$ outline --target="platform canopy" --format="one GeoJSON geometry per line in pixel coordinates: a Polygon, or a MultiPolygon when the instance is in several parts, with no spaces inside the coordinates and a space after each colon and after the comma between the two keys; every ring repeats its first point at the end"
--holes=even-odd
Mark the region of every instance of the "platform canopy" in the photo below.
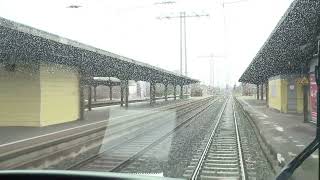
{"type": "Polygon", "coordinates": [[[89,77],[115,77],[121,79],[126,79],[140,81],[152,81],[156,83],[166,83],[187,84],[196,83],[200,81],[171,72],[166,70],[119,55],[65,38],[24,25],[15,22],[0,18],[0,63],[30,63],[35,64],[43,62],[62,64],[76,67],[80,69],[82,75],[89,77]]]}
{"type": "Polygon", "coordinates": [[[91,78],[91,77],[89,78],[84,78],[83,77],[82,82],[84,85],[99,86],[101,85],[106,86],[120,86],[121,84],[121,80],[118,79],[113,77],[95,77],[91,78]]]}
{"type": "Polygon", "coordinates": [[[273,76],[285,74],[300,73],[305,73],[308,66],[308,62],[316,52],[317,48],[317,44],[320,27],[320,1],[316,0],[294,0],[290,6],[268,38],[240,78],[239,82],[258,84],[263,83],[273,76]]]}

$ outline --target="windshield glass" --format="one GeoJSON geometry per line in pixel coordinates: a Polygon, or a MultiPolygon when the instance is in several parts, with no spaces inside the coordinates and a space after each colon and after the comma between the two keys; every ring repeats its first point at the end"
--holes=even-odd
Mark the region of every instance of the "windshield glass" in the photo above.
{"type": "Polygon", "coordinates": [[[317,116],[317,76],[320,3],[310,0],[193,0],[186,1],[176,0],[122,0],[118,1],[74,0],[40,1],[0,0],[0,170],[13,170],[50,169],[101,172],[116,172],[152,176],[194,179],[275,179],[282,169],[301,153],[308,154],[307,159],[292,176],[297,179],[318,179],[319,143],[314,141],[313,148],[305,149],[316,138],[317,116]]]}

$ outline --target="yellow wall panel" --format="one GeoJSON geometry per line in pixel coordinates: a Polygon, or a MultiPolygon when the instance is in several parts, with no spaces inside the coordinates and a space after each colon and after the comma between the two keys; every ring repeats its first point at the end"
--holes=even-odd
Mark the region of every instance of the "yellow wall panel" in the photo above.
{"type": "Polygon", "coordinates": [[[270,80],[268,84],[269,85],[268,90],[268,101],[269,107],[276,109],[280,111],[281,111],[281,80],[279,79],[273,79],[275,80],[270,80]]]}
{"type": "Polygon", "coordinates": [[[67,66],[61,65],[45,64],[41,64],[40,68],[41,96],[41,122],[42,126],[47,125],[55,124],[72,121],[79,119],[79,108],[80,104],[79,85],[79,75],[77,70],[67,66]]]}
{"type": "Polygon", "coordinates": [[[284,79],[279,80],[281,81],[281,112],[286,113],[288,112],[288,81],[284,79]]]}
{"type": "Polygon", "coordinates": [[[287,95],[287,87],[288,83],[287,80],[278,78],[279,79],[275,79],[269,80],[269,87],[268,98],[269,96],[268,103],[269,107],[275,109],[279,110],[281,112],[287,113],[287,102],[288,104],[287,95]]]}
{"type": "Polygon", "coordinates": [[[296,84],[297,96],[297,113],[303,113],[303,86],[300,84],[296,84]]]}
{"type": "Polygon", "coordinates": [[[40,112],[40,90],[39,73],[39,69],[37,65],[24,65],[16,64],[14,69],[11,71],[1,66],[0,71],[0,126],[39,126],[40,112]]]}
{"type": "MultiPolygon", "coordinates": [[[[270,108],[273,108],[279,110],[279,111],[284,113],[288,113],[288,81],[289,80],[278,77],[280,78],[269,80],[269,100],[268,104],[270,108]]],[[[296,99],[297,103],[296,112],[299,113],[303,113],[303,86],[299,84],[295,83],[296,95],[296,99]]]]}

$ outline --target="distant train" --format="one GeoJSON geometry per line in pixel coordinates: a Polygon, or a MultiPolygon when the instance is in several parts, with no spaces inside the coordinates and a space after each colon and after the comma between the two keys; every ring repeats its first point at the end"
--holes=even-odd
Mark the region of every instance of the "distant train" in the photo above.
{"type": "Polygon", "coordinates": [[[194,97],[198,97],[203,96],[203,90],[200,88],[192,88],[191,91],[191,96],[194,97]]]}

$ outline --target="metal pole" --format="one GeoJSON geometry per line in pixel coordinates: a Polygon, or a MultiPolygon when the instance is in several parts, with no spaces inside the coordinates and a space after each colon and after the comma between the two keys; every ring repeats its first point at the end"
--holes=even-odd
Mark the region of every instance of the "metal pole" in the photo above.
{"type": "Polygon", "coordinates": [[[164,91],[165,101],[169,100],[168,99],[168,84],[165,84],[165,89],[164,91]]]}
{"type": "Polygon", "coordinates": [[[269,96],[268,98],[269,94],[269,84],[268,79],[265,86],[266,86],[266,104],[268,108],[269,106],[268,101],[269,103],[269,96]]]}
{"type": "Polygon", "coordinates": [[[152,89],[153,84],[150,80],[150,104],[154,103],[153,102],[153,87],[152,89]]]}
{"type": "Polygon", "coordinates": [[[183,85],[180,84],[180,99],[183,99],[183,85]]]}
{"type": "Polygon", "coordinates": [[[124,84],[122,80],[120,83],[120,106],[123,106],[124,92],[124,84]]]}
{"type": "Polygon", "coordinates": [[[182,18],[183,12],[180,12],[180,73],[182,76],[183,72],[183,52],[182,48],[183,44],[182,33],[183,24],[182,26],[183,21],[182,23],[183,19],[182,18]]]}
{"type": "Polygon", "coordinates": [[[109,97],[111,101],[113,97],[111,96],[113,95],[112,90],[112,85],[110,85],[109,88],[109,97]]]}
{"type": "MultiPolygon", "coordinates": [[[[183,36],[186,36],[186,31],[183,32],[183,26],[185,30],[186,28],[186,18],[196,17],[209,16],[209,14],[207,14],[187,15],[186,12],[180,12],[179,16],[172,16],[158,17],[158,19],[164,19],[179,18],[180,20],[180,73],[182,76],[183,72],[183,36]]],[[[185,60],[187,55],[186,50],[186,38],[184,38],[185,50],[185,60]]],[[[187,67],[186,70],[184,71],[187,71],[187,67]]],[[[185,66],[187,66],[186,64],[185,66]]]]}
{"type": "Polygon", "coordinates": [[[84,120],[84,92],[83,94],[84,87],[81,75],[80,73],[79,87],[79,91],[80,97],[79,101],[81,102],[79,103],[80,107],[79,118],[81,120],[84,120]]]}
{"type": "Polygon", "coordinates": [[[186,13],[184,12],[183,16],[184,22],[183,20],[184,26],[184,51],[185,65],[185,75],[186,77],[188,73],[187,72],[187,47],[186,42],[187,44],[186,39],[186,13]]]}
{"type": "Polygon", "coordinates": [[[257,92],[256,91],[257,96],[257,100],[259,100],[259,84],[256,85],[256,90],[257,92]]]}
{"type": "Polygon", "coordinates": [[[156,83],[154,83],[153,86],[153,103],[157,102],[156,101],[156,83]]]}
{"type": "Polygon", "coordinates": [[[263,90],[264,87],[263,82],[260,87],[261,89],[261,98],[260,96],[261,100],[265,99],[263,98],[264,92],[264,88],[263,90]]]}
{"type": "Polygon", "coordinates": [[[124,94],[126,94],[125,99],[125,106],[127,109],[128,106],[128,102],[129,98],[128,100],[129,96],[129,85],[128,80],[125,80],[125,89],[126,93],[124,94]]]}
{"type": "MultiPolygon", "coordinates": [[[[184,11],[184,48],[185,64],[185,76],[188,76],[188,72],[187,63],[188,65],[187,58],[187,43],[186,28],[186,14],[184,11]]],[[[188,88],[189,90],[188,86],[185,86],[186,94],[188,94],[188,88]]]]}
{"type": "Polygon", "coordinates": [[[94,102],[96,102],[97,101],[96,96],[96,86],[94,86],[94,102]]]}
{"type": "Polygon", "coordinates": [[[88,87],[88,111],[91,111],[91,107],[92,101],[91,103],[92,99],[92,88],[90,84],[88,87]]]}
{"type": "Polygon", "coordinates": [[[173,94],[174,92],[174,100],[176,100],[176,85],[174,84],[173,86],[174,90],[173,94]]]}

